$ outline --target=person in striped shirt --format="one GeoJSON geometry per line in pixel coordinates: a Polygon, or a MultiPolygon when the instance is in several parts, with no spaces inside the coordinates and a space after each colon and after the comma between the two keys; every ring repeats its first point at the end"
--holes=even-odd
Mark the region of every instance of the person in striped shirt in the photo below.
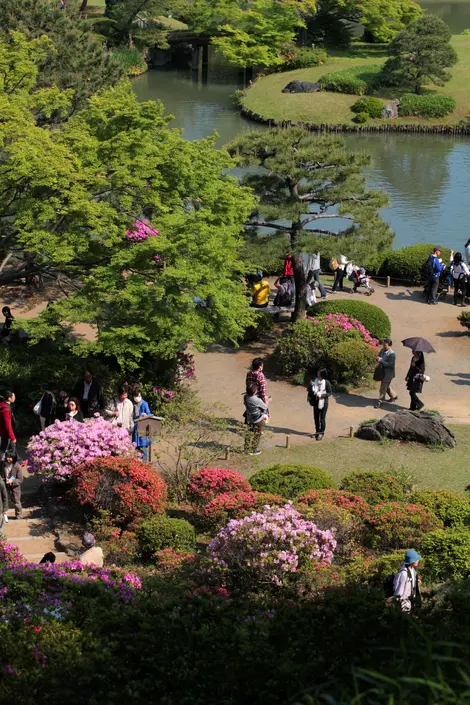
{"type": "Polygon", "coordinates": [[[263,373],[264,364],[262,358],[255,358],[252,362],[251,370],[247,373],[246,380],[246,386],[247,386],[253,383],[257,385],[257,396],[266,404],[268,404],[267,386],[266,379],[263,373]]]}

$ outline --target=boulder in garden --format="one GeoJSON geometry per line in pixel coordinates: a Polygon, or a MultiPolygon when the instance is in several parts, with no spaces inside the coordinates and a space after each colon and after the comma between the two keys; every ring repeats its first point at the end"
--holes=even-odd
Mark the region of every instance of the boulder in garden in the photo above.
{"type": "Polygon", "coordinates": [[[317,81],[316,83],[303,81],[294,80],[288,83],[282,91],[284,93],[311,93],[316,92],[320,90],[320,85],[317,81]]]}
{"type": "Polygon", "coordinates": [[[441,445],[449,447],[455,446],[455,438],[453,434],[444,424],[440,416],[432,413],[403,410],[388,414],[378,421],[370,424],[366,424],[357,430],[356,436],[368,440],[379,440],[383,438],[413,442],[429,445],[441,445]]]}

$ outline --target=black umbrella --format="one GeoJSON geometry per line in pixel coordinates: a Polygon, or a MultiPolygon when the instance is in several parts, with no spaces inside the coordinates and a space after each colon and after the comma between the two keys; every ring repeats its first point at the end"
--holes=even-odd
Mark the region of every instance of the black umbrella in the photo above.
{"type": "Polygon", "coordinates": [[[432,353],[436,352],[434,348],[431,343],[427,340],[421,337],[411,337],[401,341],[404,346],[409,348],[415,352],[432,353]]]}

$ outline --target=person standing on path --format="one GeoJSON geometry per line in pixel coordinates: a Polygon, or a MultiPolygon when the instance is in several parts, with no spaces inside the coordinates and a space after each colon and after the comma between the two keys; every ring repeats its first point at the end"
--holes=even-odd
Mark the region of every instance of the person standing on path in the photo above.
{"type": "Polygon", "coordinates": [[[424,406],[424,403],[418,398],[417,394],[422,392],[423,385],[424,381],[425,365],[424,355],[423,352],[413,352],[410,367],[406,376],[406,385],[409,392],[411,401],[410,406],[411,411],[421,410],[424,406]]]}
{"type": "Polygon", "coordinates": [[[148,453],[149,439],[144,435],[140,436],[138,432],[137,422],[144,417],[151,414],[149,405],[147,401],[143,399],[141,391],[139,387],[134,387],[132,391],[133,397],[133,418],[134,424],[133,428],[132,439],[141,455],[144,461],[148,461],[148,453]]]}
{"type": "Polygon", "coordinates": [[[11,500],[15,509],[15,517],[18,521],[22,517],[21,490],[21,485],[23,481],[23,472],[16,453],[17,452],[7,451],[5,458],[2,464],[2,477],[9,492],[11,500]]]}
{"type": "Polygon", "coordinates": [[[468,277],[470,276],[470,272],[467,265],[463,260],[462,255],[459,251],[454,255],[451,251],[451,274],[453,278],[454,290],[454,305],[458,305],[458,294],[461,293],[462,298],[462,302],[461,306],[465,306],[465,301],[468,277]]]}
{"type": "Polygon", "coordinates": [[[323,440],[324,435],[326,428],[326,417],[328,409],[328,402],[329,398],[332,394],[332,389],[331,384],[327,378],[327,370],[321,367],[317,372],[316,376],[311,382],[308,389],[308,400],[313,409],[314,420],[316,433],[311,437],[315,437],[317,441],[323,440]]]}
{"type": "Polygon", "coordinates": [[[65,418],[66,421],[72,421],[82,423],[84,423],[84,417],[82,412],[80,408],[80,404],[78,399],[72,396],[68,401],[67,408],[67,412],[65,418]]]}
{"type": "Polygon", "coordinates": [[[268,404],[267,387],[266,379],[263,372],[264,364],[263,360],[260,358],[255,358],[252,362],[251,370],[246,374],[246,387],[255,382],[257,389],[256,395],[267,405],[268,404]]]}
{"type": "Polygon", "coordinates": [[[441,251],[439,247],[436,247],[429,259],[429,275],[427,291],[428,293],[428,304],[438,304],[437,295],[439,283],[439,279],[442,271],[445,269],[445,265],[441,262],[441,251]]]}
{"type": "Polygon", "coordinates": [[[41,430],[44,431],[46,427],[47,427],[53,423],[55,418],[57,402],[54,393],[50,390],[46,389],[41,399],[40,417],[41,430]]]}
{"type": "Polygon", "coordinates": [[[5,483],[0,476],[0,539],[4,537],[3,531],[3,527],[6,515],[9,507],[8,500],[8,495],[5,483]]]}
{"type": "Polygon", "coordinates": [[[332,290],[332,293],[336,293],[338,289],[342,291],[344,290],[343,283],[347,265],[350,263],[346,256],[340,254],[340,259],[338,263],[338,266],[335,273],[335,278],[332,290]]]}
{"type": "Polygon", "coordinates": [[[133,404],[128,397],[128,387],[126,383],[119,388],[119,396],[113,399],[110,405],[106,410],[106,414],[111,418],[111,423],[115,426],[125,428],[131,435],[134,427],[134,408],[133,404]]]}
{"type": "Polygon", "coordinates": [[[104,399],[102,387],[93,377],[91,372],[88,370],[84,372],[83,380],[77,383],[71,396],[78,398],[80,407],[84,417],[89,418],[93,417],[95,413],[100,413],[104,408],[104,399]]]}
{"type": "Polygon", "coordinates": [[[387,394],[390,398],[390,401],[394,402],[399,398],[391,387],[391,383],[395,376],[396,355],[392,348],[392,340],[389,338],[385,338],[383,342],[383,346],[377,358],[377,362],[382,369],[383,376],[381,382],[378,401],[375,408],[381,408],[387,394]]]}
{"type": "Polygon", "coordinates": [[[327,293],[323,285],[320,280],[319,276],[321,271],[321,259],[320,252],[314,254],[309,256],[308,260],[307,269],[307,284],[315,282],[320,290],[320,294],[322,299],[327,299],[327,293]]]}
{"type": "Polygon", "coordinates": [[[294,298],[295,296],[295,287],[294,264],[294,259],[292,253],[288,253],[284,260],[283,272],[282,276],[287,278],[291,282],[294,292],[294,298]]]}
{"type": "Polygon", "coordinates": [[[252,382],[247,385],[244,397],[245,413],[245,418],[247,426],[244,449],[247,454],[257,456],[261,453],[258,447],[262,433],[262,429],[268,414],[268,408],[267,404],[261,400],[257,393],[258,391],[256,382],[252,382]]]}
{"type": "Polygon", "coordinates": [[[421,556],[413,549],[404,552],[404,563],[394,578],[393,586],[395,599],[399,601],[402,611],[409,613],[420,601],[419,578],[418,580],[417,569],[421,556]]]}
{"type": "Polygon", "coordinates": [[[0,402],[0,456],[3,457],[5,452],[9,450],[16,453],[16,447],[15,422],[11,407],[16,398],[14,393],[8,390],[0,402]]]}

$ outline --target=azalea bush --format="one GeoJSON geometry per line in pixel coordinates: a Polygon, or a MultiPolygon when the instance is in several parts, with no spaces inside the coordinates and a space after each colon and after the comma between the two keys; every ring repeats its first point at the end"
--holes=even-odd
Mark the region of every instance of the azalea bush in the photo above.
{"type": "Polygon", "coordinates": [[[374,505],[380,502],[397,501],[404,501],[410,497],[413,486],[412,480],[404,473],[399,473],[393,474],[380,471],[366,471],[364,472],[353,472],[346,474],[343,478],[341,485],[341,489],[361,496],[369,503],[374,505]]]}
{"type": "Polygon", "coordinates": [[[443,524],[431,511],[418,505],[399,502],[384,502],[370,508],[365,518],[367,541],[373,549],[392,550],[419,546],[421,541],[425,534],[442,528],[443,524]]]}
{"type": "Polygon", "coordinates": [[[206,504],[219,495],[228,493],[239,492],[250,492],[251,486],[248,480],[240,473],[233,470],[222,468],[202,468],[194,473],[190,478],[187,491],[189,500],[195,505],[200,507],[206,504]]]}
{"type": "Polygon", "coordinates": [[[239,520],[231,520],[227,526],[220,531],[208,546],[208,555],[207,572],[213,581],[225,587],[242,592],[283,588],[298,570],[311,562],[331,563],[336,545],[333,531],[320,531],[313,522],[304,519],[299,512],[289,505],[282,507],[267,507],[261,512],[255,512],[239,520]]]}
{"type": "Polygon", "coordinates": [[[300,464],[276,464],[259,471],[250,478],[250,482],[253,489],[262,492],[266,492],[280,495],[289,499],[294,499],[309,489],[323,489],[336,487],[336,484],[330,474],[322,469],[300,464]]]}
{"type": "Polygon", "coordinates": [[[141,522],[137,529],[136,533],[139,541],[141,557],[145,560],[152,559],[156,553],[166,549],[170,549],[181,552],[190,553],[194,552],[196,539],[194,527],[187,520],[175,518],[154,516],[141,522]]]}
{"type": "Polygon", "coordinates": [[[74,485],[72,492],[80,504],[90,506],[93,511],[106,510],[110,512],[111,516],[126,524],[140,516],[156,513],[160,514],[165,511],[167,500],[167,489],[166,484],[156,470],[150,465],[132,457],[121,457],[117,458],[99,458],[88,462],[75,468],[73,473],[74,485]]]}
{"type": "Polygon", "coordinates": [[[100,458],[116,456],[132,457],[135,451],[127,430],[113,425],[101,417],[87,419],[84,423],[69,421],[62,422],[57,421],[38,434],[32,437],[27,447],[28,463],[28,469],[30,473],[42,475],[44,479],[53,479],[57,481],[63,481],[69,479],[76,468],[86,462],[100,458]]]}
{"type": "Polygon", "coordinates": [[[359,517],[363,517],[368,509],[368,505],[365,499],[361,496],[344,490],[328,489],[320,489],[318,490],[309,490],[298,497],[297,502],[301,505],[305,505],[309,507],[314,507],[317,505],[330,505],[345,509],[359,517]]]}
{"type": "Polygon", "coordinates": [[[356,552],[360,549],[364,536],[364,523],[359,517],[346,509],[332,504],[318,503],[311,507],[307,507],[303,504],[303,508],[299,510],[303,517],[315,523],[316,527],[322,530],[334,530],[336,542],[335,558],[340,562],[351,559],[356,552]]]}
{"type": "Polygon", "coordinates": [[[443,522],[445,527],[452,527],[466,525],[470,525],[470,501],[462,494],[447,490],[421,490],[414,493],[412,497],[412,502],[426,507],[436,515],[443,522]]]}
{"type": "Polygon", "coordinates": [[[255,509],[261,510],[264,506],[280,506],[286,504],[286,499],[280,495],[262,492],[241,490],[242,491],[228,492],[217,495],[204,506],[203,512],[203,516],[206,522],[211,528],[225,526],[231,518],[240,518],[249,511],[255,509]]]}
{"type": "Polygon", "coordinates": [[[456,527],[454,528],[437,530],[429,533],[424,537],[420,545],[420,551],[425,558],[424,565],[424,572],[429,581],[441,581],[467,579],[470,575],[470,531],[465,527],[456,527]]]}

